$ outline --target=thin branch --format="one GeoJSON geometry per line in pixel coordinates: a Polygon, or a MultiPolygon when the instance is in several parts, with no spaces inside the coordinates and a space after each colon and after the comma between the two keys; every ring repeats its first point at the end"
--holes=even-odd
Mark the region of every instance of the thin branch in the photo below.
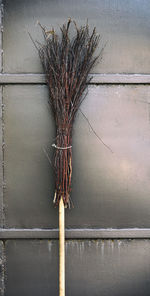
{"type": "Polygon", "coordinates": [[[38,45],[37,47],[36,43],[29,32],[28,33],[28,34],[32,42],[37,50],[39,50],[38,45]]]}
{"type": "Polygon", "coordinates": [[[107,145],[106,145],[99,135],[98,135],[91,124],[89,120],[86,116],[81,109],[80,107],[79,110],[83,116],[86,120],[92,131],[95,135],[102,143],[105,147],[111,151],[111,153],[113,153],[112,149],[107,145]]]}
{"type": "Polygon", "coordinates": [[[52,162],[49,156],[47,151],[45,150],[47,149],[43,147],[44,154],[45,154],[51,166],[55,173],[55,170],[52,162]]]}

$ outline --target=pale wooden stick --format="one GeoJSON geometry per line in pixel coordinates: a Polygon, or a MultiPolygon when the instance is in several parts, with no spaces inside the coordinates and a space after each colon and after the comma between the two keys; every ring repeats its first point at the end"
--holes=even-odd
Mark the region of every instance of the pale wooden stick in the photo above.
{"type": "Polygon", "coordinates": [[[60,202],[59,203],[59,296],[65,296],[65,212],[63,199],[61,198],[60,202]]]}

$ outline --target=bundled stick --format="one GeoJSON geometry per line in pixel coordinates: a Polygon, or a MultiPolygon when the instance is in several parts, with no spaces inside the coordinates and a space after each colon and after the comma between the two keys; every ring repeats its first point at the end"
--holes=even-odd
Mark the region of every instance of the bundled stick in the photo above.
{"type": "Polygon", "coordinates": [[[80,105],[87,93],[87,86],[92,78],[88,76],[91,69],[99,57],[93,55],[99,42],[100,36],[96,34],[96,30],[95,27],[90,34],[88,23],[84,26],[78,28],[75,22],[69,19],[67,23],[60,27],[61,34],[58,36],[53,29],[48,32],[40,23],[44,38],[44,44],[40,44],[39,42],[34,42],[31,36],[30,36],[39,53],[40,58],[46,75],[46,78],[49,89],[49,101],[54,115],[56,126],[56,142],[52,145],[55,149],[54,163],[55,175],[55,188],[54,201],[55,205],[59,205],[59,296],[65,296],[65,216],[64,207],[70,207],[71,180],[72,178],[72,132],[73,124],[76,114],[79,109],[80,105]],[[75,32],[74,36],[70,39],[71,23],[75,32]]]}
{"type": "Polygon", "coordinates": [[[47,83],[49,88],[49,101],[54,115],[56,126],[56,143],[52,145],[55,149],[55,157],[54,161],[55,175],[55,188],[54,201],[55,205],[58,205],[62,197],[65,207],[70,207],[71,180],[72,176],[72,129],[74,120],[77,112],[82,101],[86,95],[87,84],[89,83],[91,79],[88,75],[91,69],[99,56],[94,57],[93,55],[98,44],[100,36],[96,34],[96,29],[94,28],[90,35],[88,23],[84,26],[78,28],[75,22],[69,19],[67,23],[60,27],[61,34],[59,37],[54,30],[48,31],[40,25],[44,36],[45,43],[43,44],[37,43],[36,46],[46,74],[47,83]],[[70,38],[70,30],[72,26],[75,32],[74,37],[70,38]]]}

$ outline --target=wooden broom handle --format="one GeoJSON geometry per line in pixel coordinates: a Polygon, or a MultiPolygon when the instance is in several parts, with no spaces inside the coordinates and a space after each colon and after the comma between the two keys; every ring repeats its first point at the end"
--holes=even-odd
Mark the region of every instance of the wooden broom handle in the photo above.
{"type": "Polygon", "coordinates": [[[61,198],[60,202],[59,203],[59,296],[65,296],[65,212],[63,199],[61,198]]]}

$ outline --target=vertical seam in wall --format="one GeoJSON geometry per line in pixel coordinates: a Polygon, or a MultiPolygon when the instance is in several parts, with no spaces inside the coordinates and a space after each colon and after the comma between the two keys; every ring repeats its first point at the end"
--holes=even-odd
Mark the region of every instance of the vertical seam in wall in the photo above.
{"type": "MultiPolygon", "coordinates": [[[[5,226],[5,220],[4,201],[4,190],[5,186],[4,177],[4,112],[3,93],[3,87],[1,84],[0,91],[0,97],[1,102],[0,106],[1,120],[1,145],[2,143],[0,154],[1,152],[2,162],[1,167],[2,173],[1,171],[2,177],[2,186],[1,205],[2,209],[1,210],[2,214],[1,223],[3,229],[5,226]]],[[[3,73],[3,20],[4,12],[3,5],[3,1],[1,0],[0,3],[0,42],[1,46],[0,63],[0,72],[3,73]]],[[[2,245],[2,259],[1,278],[1,295],[4,296],[5,294],[5,284],[6,278],[5,280],[6,268],[6,264],[5,247],[5,243],[3,240],[2,245]]]]}
{"type": "Polygon", "coordinates": [[[0,88],[0,144],[1,142],[0,149],[0,157],[1,161],[0,166],[0,178],[1,182],[0,187],[0,208],[1,210],[0,225],[3,229],[5,225],[4,220],[4,137],[3,132],[4,128],[3,119],[3,96],[2,85],[0,88]]]}
{"type": "MultiPolygon", "coordinates": [[[[2,146],[1,150],[2,148],[1,154],[2,152],[2,200],[1,205],[2,203],[2,227],[5,228],[5,218],[4,201],[4,190],[5,186],[4,173],[4,151],[5,147],[4,134],[4,110],[3,93],[3,86],[1,86],[1,94],[0,92],[1,98],[1,111],[0,109],[1,115],[1,134],[2,146]]],[[[3,3],[1,0],[0,17],[0,33],[1,51],[0,61],[1,69],[1,74],[3,71],[3,18],[4,14],[3,3]]]]}
{"type": "MultiPolygon", "coordinates": [[[[2,112],[1,110],[2,114],[2,157],[3,161],[2,166],[3,185],[2,206],[3,206],[2,211],[3,215],[2,219],[3,227],[5,227],[5,219],[4,202],[4,190],[5,186],[4,173],[4,147],[5,149],[4,140],[4,108],[3,95],[4,87],[2,86],[1,94],[2,98],[1,97],[2,103],[2,112]]],[[[3,23],[4,17],[3,19],[4,15],[4,11],[3,0],[2,0],[1,5],[1,72],[3,72],[3,53],[4,55],[3,46],[3,27],[4,29],[3,23]]]]}
{"type": "Polygon", "coordinates": [[[2,254],[1,258],[2,262],[1,269],[1,286],[0,293],[1,291],[1,296],[4,296],[5,294],[5,276],[6,272],[5,274],[6,265],[5,250],[5,244],[6,243],[2,242],[2,254]]]}
{"type": "Polygon", "coordinates": [[[6,184],[5,179],[5,158],[4,160],[5,147],[4,130],[4,109],[3,94],[4,90],[2,85],[1,92],[1,96],[2,108],[1,112],[2,116],[2,132],[1,130],[2,134],[2,227],[4,228],[6,227],[5,222],[5,213],[4,196],[4,192],[6,184]]]}
{"type": "Polygon", "coordinates": [[[3,71],[3,19],[4,13],[3,4],[1,0],[0,16],[0,35],[1,49],[0,65],[1,69],[1,74],[3,71]]]}

